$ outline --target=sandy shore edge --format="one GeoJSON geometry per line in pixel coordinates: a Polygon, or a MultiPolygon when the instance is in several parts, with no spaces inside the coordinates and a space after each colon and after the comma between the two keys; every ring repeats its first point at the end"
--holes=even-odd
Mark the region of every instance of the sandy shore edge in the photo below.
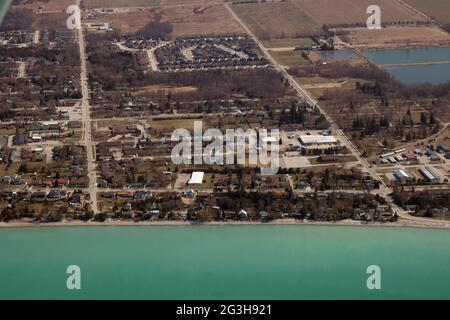
{"type": "Polygon", "coordinates": [[[124,221],[87,222],[75,221],[63,221],[55,223],[37,223],[13,221],[14,222],[0,222],[0,228],[25,228],[54,227],[131,227],[174,226],[247,226],[251,225],[256,226],[286,225],[297,226],[325,226],[382,227],[413,228],[440,229],[450,229],[450,221],[434,220],[421,221],[401,219],[397,222],[389,223],[363,223],[352,220],[346,220],[335,222],[311,221],[304,221],[292,219],[281,219],[265,223],[254,221],[232,221],[222,222],[214,221],[201,223],[185,221],[146,221],[142,222],[124,221]]]}

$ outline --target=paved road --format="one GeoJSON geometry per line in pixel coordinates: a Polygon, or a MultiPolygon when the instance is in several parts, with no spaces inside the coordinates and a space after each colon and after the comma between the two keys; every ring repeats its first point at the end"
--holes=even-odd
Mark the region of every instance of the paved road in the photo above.
{"type": "MultiPolygon", "coordinates": [[[[88,81],[87,76],[86,53],[83,30],[82,28],[78,30],[78,40],[80,52],[81,66],[81,72],[80,76],[81,80],[82,98],[81,108],[82,110],[82,119],[84,130],[84,144],[86,148],[88,165],[88,170],[89,186],[88,191],[90,195],[92,209],[95,215],[98,213],[97,198],[97,180],[95,164],[94,145],[92,141],[92,135],[91,120],[89,98],[88,81]]],[[[79,6],[80,0],[77,1],[79,6]]]]}
{"type": "Polygon", "coordinates": [[[289,82],[292,87],[296,90],[299,96],[304,98],[309,105],[318,109],[324,116],[328,122],[329,122],[334,135],[341,141],[343,145],[347,147],[358,162],[372,177],[376,177],[381,183],[378,193],[385,197],[395,212],[404,219],[416,219],[408,214],[401,208],[394,203],[393,199],[388,195],[392,193],[392,189],[387,186],[376,170],[376,167],[371,165],[356,147],[347,137],[332,118],[321,108],[317,100],[307,91],[300,85],[295,80],[287,71],[284,67],[277,62],[271,55],[269,51],[250,30],[246,25],[234,12],[227,2],[224,5],[230,13],[240,24],[243,28],[256,42],[263,53],[269,60],[283,75],[289,82]]]}

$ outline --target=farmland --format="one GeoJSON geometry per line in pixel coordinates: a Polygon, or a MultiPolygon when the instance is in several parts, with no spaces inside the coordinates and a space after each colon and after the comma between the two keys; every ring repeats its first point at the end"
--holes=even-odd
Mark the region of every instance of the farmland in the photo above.
{"type": "Polygon", "coordinates": [[[337,0],[333,1],[321,0],[292,0],[306,15],[311,17],[314,21],[320,25],[341,26],[349,26],[361,24],[365,24],[368,16],[366,12],[369,5],[379,5],[382,13],[382,24],[396,24],[399,22],[411,22],[422,21],[426,18],[394,0],[337,0]]]}
{"type": "Polygon", "coordinates": [[[403,0],[408,4],[428,15],[436,19],[440,22],[445,23],[450,23],[450,4],[448,0],[435,0],[431,1],[427,0],[403,0]]]}
{"type": "Polygon", "coordinates": [[[444,31],[436,27],[397,27],[393,28],[385,28],[381,30],[355,29],[350,31],[349,35],[342,36],[342,40],[352,45],[358,46],[377,47],[396,46],[394,47],[416,45],[437,45],[448,44],[450,41],[450,35],[444,31]]]}
{"type": "Polygon", "coordinates": [[[233,11],[239,16],[258,38],[264,40],[268,40],[273,38],[302,37],[316,35],[320,33],[320,26],[312,20],[293,4],[289,2],[280,2],[278,3],[263,3],[237,4],[232,6],[233,11]]]}

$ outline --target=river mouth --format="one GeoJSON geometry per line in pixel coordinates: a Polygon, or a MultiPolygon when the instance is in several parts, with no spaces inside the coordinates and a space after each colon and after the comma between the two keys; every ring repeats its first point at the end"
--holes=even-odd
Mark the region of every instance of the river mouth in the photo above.
{"type": "Polygon", "coordinates": [[[374,50],[364,50],[363,54],[379,66],[388,72],[399,81],[406,85],[416,85],[428,83],[434,85],[439,85],[450,81],[450,47],[438,47],[434,48],[422,48],[400,49],[374,50]]]}

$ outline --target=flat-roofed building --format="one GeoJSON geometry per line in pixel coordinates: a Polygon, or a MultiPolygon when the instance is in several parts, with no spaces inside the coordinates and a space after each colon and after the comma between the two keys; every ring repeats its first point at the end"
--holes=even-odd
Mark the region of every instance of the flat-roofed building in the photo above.
{"type": "Polygon", "coordinates": [[[299,137],[299,140],[302,146],[307,147],[334,147],[338,145],[338,141],[334,136],[312,135],[303,135],[299,137]]]}
{"type": "Polygon", "coordinates": [[[192,174],[190,180],[188,182],[189,185],[196,184],[203,184],[204,172],[192,172],[192,174]]]}

